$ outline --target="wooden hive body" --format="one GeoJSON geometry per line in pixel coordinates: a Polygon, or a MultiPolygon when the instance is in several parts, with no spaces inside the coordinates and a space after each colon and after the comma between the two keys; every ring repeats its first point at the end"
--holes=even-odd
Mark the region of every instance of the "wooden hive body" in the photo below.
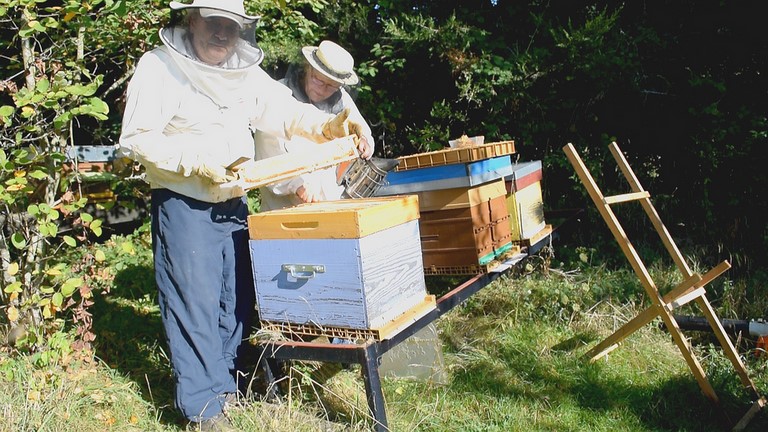
{"type": "MultiPolygon", "coordinates": [[[[509,218],[503,186],[503,179],[492,184],[481,186],[489,190],[497,190],[498,194],[474,205],[458,207],[458,206],[431,211],[422,211],[420,223],[424,267],[432,272],[442,268],[486,265],[512,248],[509,218]]],[[[473,190],[474,193],[464,192],[469,196],[483,195],[473,190]]]]}
{"type": "Polygon", "coordinates": [[[267,212],[256,218],[249,218],[249,231],[263,236],[250,239],[250,250],[260,318],[266,321],[297,324],[310,324],[318,328],[329,327],[351,329],[368,329],[382,327],[424,301],[427,295],[422,263],[417,202],[415,196],[383,199],[353,200],[308,204],[289,209],[267,212]],[[311,227],[284,232],[286,219],[293,226],[311,227]],[[345,230],[337,223],[329,224],[331,220],[348,222],[345,230]],[[369,217],[376,221],[376,229],[368,221],[369,217]]]}

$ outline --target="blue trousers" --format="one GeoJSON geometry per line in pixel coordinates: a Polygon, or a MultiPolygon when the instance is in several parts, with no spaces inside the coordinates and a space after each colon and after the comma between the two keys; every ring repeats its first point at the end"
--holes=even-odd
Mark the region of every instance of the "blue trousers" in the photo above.
{"type": "Polygon", "coordinates": [[[221,412],[225,394],[237,392],[236,373],[236,358],[241,342],[250,329],[255,297],[248,247],[247,219],[248,211],[245,197],[215,204],[203,202],[163,189],[153,189],[151,198],[152,233],[155,273],[161,315],[170,352],[176,388],[175,404],[187,419],[198,421],[213,417],[221,412]]]}

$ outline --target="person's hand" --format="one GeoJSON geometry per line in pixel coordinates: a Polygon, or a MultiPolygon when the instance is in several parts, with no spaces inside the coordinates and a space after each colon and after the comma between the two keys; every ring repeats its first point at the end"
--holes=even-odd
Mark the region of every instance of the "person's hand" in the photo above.
{"type": "Polygon", "coordinates": [[[349,119],[350,109],[346,108],[323,125],[322,132],[325,137],[329,140],[331,140],[345,137],[352,134],[356,135],[361,140],[363,136],[363,127],[358,123],[349,119]]]}
{"type": "Polygon", "coordinates": [[[215,184],[220,184],[234,181],[238,179],[237,173],[223,166],[213,165],[209,165],[205,163],[202,163],[193,169],[193,174],[206,178],[215,184]]]}
{"type": "Polygon", "coordinates": [[[304,203],[318,202],[322,201],[324,197],[320,188],[314,183],[305,183],[301,186],[298,187],[295,193],[300,200],[304,203]]]}
{"type": "Polygon", "coordinates": [[[371,158],[373,154],[374,148],[370,144],[365,136],[362,136],[357,143],[357,148],[361,158],[366,160],[371,158]]]}

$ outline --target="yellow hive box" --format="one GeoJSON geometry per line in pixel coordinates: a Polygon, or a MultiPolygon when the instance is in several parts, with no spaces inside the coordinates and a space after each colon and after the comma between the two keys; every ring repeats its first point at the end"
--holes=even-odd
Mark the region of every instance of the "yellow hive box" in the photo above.
{"type": "Polygon", "coordinates": [[[504,179],[498,179],[498,180],[477,186],[466,188],[456,188],[418,192],[420,212],[472,207],[484,202],[487,202],[493,198],[503,195],[507,192],[504,179]]]}
{"type": "Polygon", "coordinates": [[[268,239],[314,239],[361,238],[397,225],[419,218],[418,196],[414,195],[397,196],[320,202],[303,204],[298,206],[249,215],[248,220],[249,235],[251,240],[268,239]]]}

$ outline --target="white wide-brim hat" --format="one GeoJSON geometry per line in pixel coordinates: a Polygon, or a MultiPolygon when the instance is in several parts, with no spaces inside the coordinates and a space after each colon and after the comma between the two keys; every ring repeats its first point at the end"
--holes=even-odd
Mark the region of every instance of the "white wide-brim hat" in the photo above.
{"type": "Polygon", "coordinates": [[[242,0],[195,0],[190,4],[182,3],[175,1],[171,1],[169,5],[172,9],[177,10],[191,8],[199,8],[200,14],[203,18],[214,17],[220,17],[229,19],[235,22],[242,28],[246,24],[250,24],[257,21],[260,17],[248,15],[245,12],[242,0]]]}
{"type": "Polygon", "coordinates": [[[302,52],[306,59],[312,67],[327,77],[338,83],[346,85],[354,85],[359,82],[359,78],[353,70],[354,64],[354,60],[350,53],[337,44],[331,41],[325,40],[320,43],[318,47],[312,46],[307,46],[302,48],[302,52]]]}

